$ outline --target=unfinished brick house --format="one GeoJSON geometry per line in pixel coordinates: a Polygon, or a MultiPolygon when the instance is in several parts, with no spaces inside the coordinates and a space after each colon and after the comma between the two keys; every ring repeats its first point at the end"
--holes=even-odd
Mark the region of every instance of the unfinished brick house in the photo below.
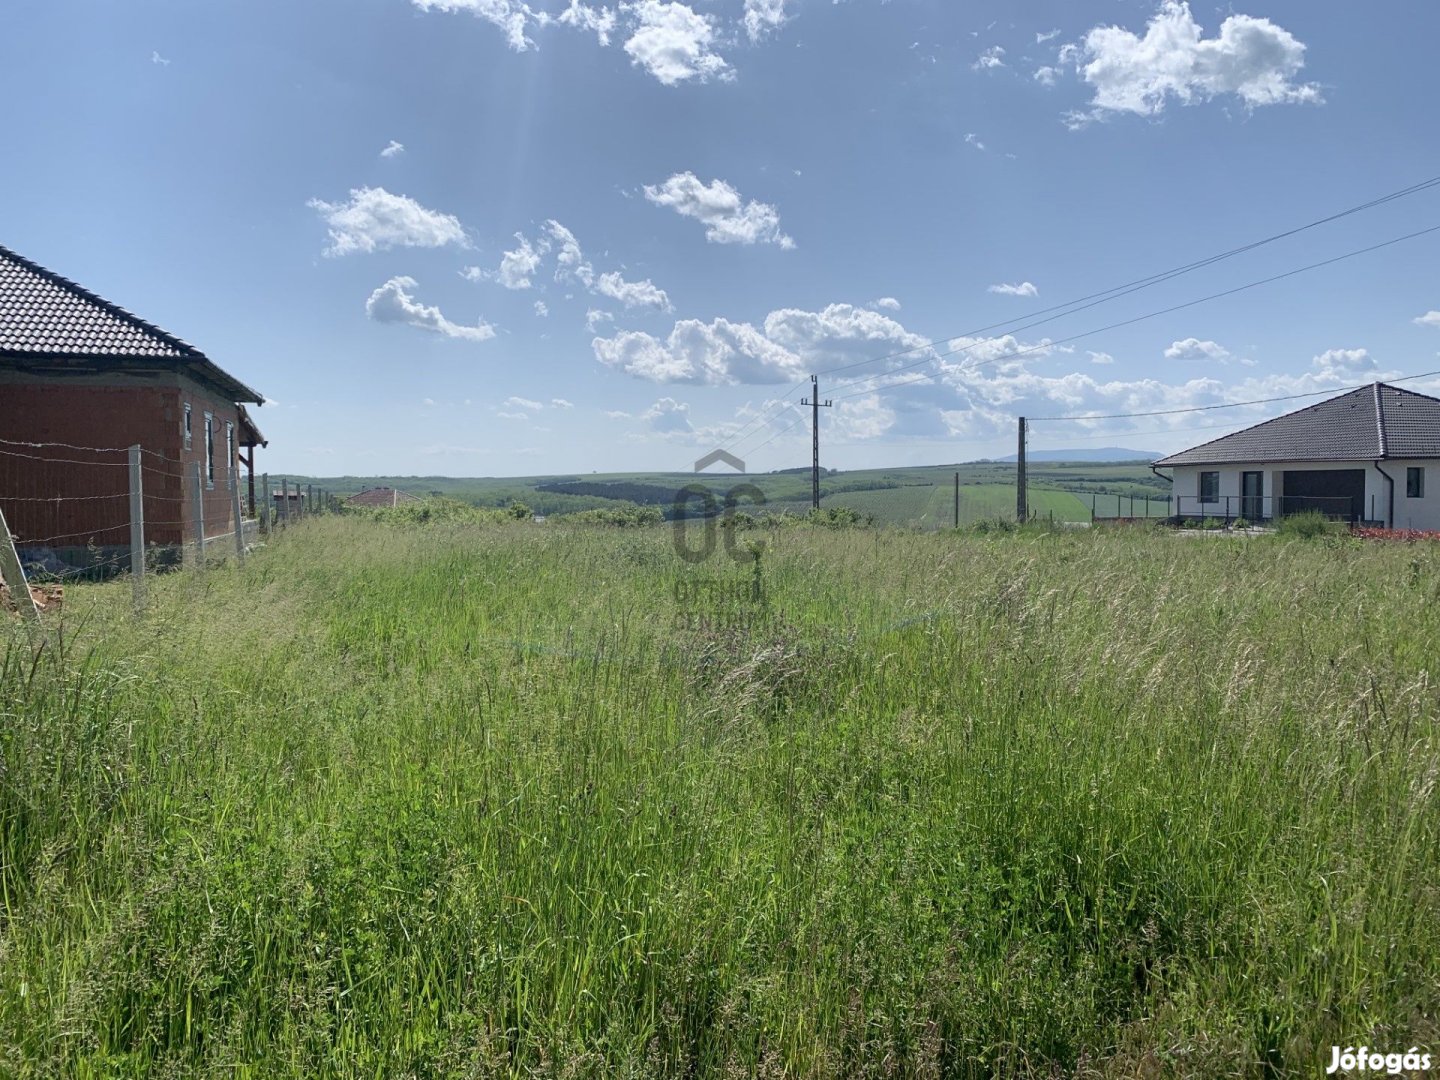
{"type": "Polygon", "coordinates": [[[253,480],[240,474],[242,458],[253,469],[253,448],[266,443],[244,409],[246,403],[263,404],[261,395],[221,369],[197,348],[0,245],[0,510],[21,551],[44,548],[73,563],[77,551],[128,549],[130,542],[130,472],[127,447],[140,445],[145,543],[170,548],[195,539],[199,517],[207,539],[235,533],[233,485],[242,485],[242,505],[253,517],[253,480]]]}

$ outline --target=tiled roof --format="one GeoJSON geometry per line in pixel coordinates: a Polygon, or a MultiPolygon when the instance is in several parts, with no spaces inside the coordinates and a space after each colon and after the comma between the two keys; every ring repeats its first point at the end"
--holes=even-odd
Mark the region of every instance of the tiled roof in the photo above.
{"type": "Polygon", "coordinates": [[[347,501],[348,505],[379,507],[393,507],[405,502],[421,502],[419,498],[408,493],[391,488],[382,486],[365,490],[351,497],[347,501]]]}
{"type": "Polygon", "coordinates": [[[1155,461],[1156,466],[1343,460],[1377,460],[1387,458],[1440,458],[1440,400],[1383,383],[1376,383],[1155,461]]]}
{"type": "Polygon", "coordinates": [[[193,346],[98,295],[0,245],[0,358],[21,361],[113,361],[115,366],[125,366],[126,361],[162,360],[189,370],[191,374],[215,383],[236,401],[263,401],[260,395],[228,375],[193,346]]]}

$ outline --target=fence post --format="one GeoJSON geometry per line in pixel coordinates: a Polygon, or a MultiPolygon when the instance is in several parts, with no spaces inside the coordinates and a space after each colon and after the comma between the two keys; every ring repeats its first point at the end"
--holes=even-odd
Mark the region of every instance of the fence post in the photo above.
{"type": "Polygon", "coordinates": [[[130,560],[132,580],[133,606],[137,614],[143,611],[145,600],[145,550],[143,508],[143,475],[141,446],[137,444],[129,447],[129,505],[130,527],[130,560]]]}
{"type": "Polygon", "coordinates": [[[197,569],[203,570],[205,559],[204,545],[205,539],[204,512],[204,493],[202,469],[202,463],[196,462],[193,467],[194,482],[193,499],[193,511],[195,528],[196,558],[197,569]]]}
{"type": "MultiPolygon", "coordinates": [[[[232,507],[234,518],[234,530],[237,560],[243,567],[245,555],[244,523],[243,518],[240,491],[238,483],[232,483],[232,507]]],[[[235,467],[232,465],[232,475],[235,467]]]]}
{"type": "Polygon", "coordinates": [[[1092,491],[1091,495],[1090,506],[1090,519],[1092,526],[1095,520],[1095,510],[1096,496],[1092,491]]]}
{"type": "Polygon", "coordinates": [[[281,511],[282,525],[288,527],[290,520],[290,504],[288,485],[288,479],[282,477],[281,486],[282,501],[281,502],[281,511]]]}
{"type": "Polygon", "coordinates": [[[0,510],[0,577],[8,588],[13,601],[21,615],[31,624],[38,624],[39,616],[9,530],[4,518],[3,510],[0,510]]]}
{"type": "Polygon", "coordinates": [[[263,510],[258,509],[260,504],[256,504],[262,530],[267,537],[271,534],[271,515],[273,511],[273,495],[270,489],[268,473],[262,475],[263,510]]]}

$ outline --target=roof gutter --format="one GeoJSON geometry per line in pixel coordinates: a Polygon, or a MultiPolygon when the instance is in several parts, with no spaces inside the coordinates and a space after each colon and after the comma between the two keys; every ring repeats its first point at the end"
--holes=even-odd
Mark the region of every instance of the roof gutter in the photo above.
{"type": "Polygon", "coordinates": [[[1394,529],[1394,513],[1395,485],[1394,478],[1384,471],[1380,463],[1388,457],[1388,451],[1381,396],[1381,384],[1377,381],[1372,385],[1376,414],[1379,456],[1375,463],[1376,470],[1387,481],[1387,513],[1386,526],[1394,529]]]}
{"type": "Polygon", "coordinates": [[[1387,510],[1387,518],[1386,525],[1389,529],[1394,527],[1395,480],[1381,467],[1379,459],[1375,463],[1375,468],[1386,481],[1388,489],[1387,510]]]}
{"type": "Polygon", "coordinates": [[[1165,476],[1158,471],[1158,466],[1154,464],[1150,464],[1149,467],[1153,474],[1159,478],[1165,481],[1173,484],[1173,476],[1165,476]]]}

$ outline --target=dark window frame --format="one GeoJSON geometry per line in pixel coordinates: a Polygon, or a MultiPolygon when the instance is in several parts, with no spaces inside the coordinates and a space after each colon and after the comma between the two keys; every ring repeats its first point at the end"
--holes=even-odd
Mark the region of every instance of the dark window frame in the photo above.
{"type": "Polygon", "coordinates": [[[1406,474],[1406,498],[1424,498],[1425,478],[1425,467],[1407,467],[1406,474]]]}
{"type": "Polygon", "coordinates": [[[1220,471],[1208,471],[1199,472],[1197,481],[1198,501],[1202,504],[1219,503],[1220,471]],[[1207,495],[1207,478],[1211,479],[1211,489],[1207,495]]]}
{"type": "Polygon", "coordinates": [[[193,444],[192,413],[192,404],[188,401],[183,403],[182,435],[183,439],[183,450],[192,450],[193,444]]]}
{"type": "Polygon", "coordinates": [[[206,487],[213,490],[215,483],[215,433],[214,414],[207,410],[204,414],[205,438],[205,457],[206,487]]]}

